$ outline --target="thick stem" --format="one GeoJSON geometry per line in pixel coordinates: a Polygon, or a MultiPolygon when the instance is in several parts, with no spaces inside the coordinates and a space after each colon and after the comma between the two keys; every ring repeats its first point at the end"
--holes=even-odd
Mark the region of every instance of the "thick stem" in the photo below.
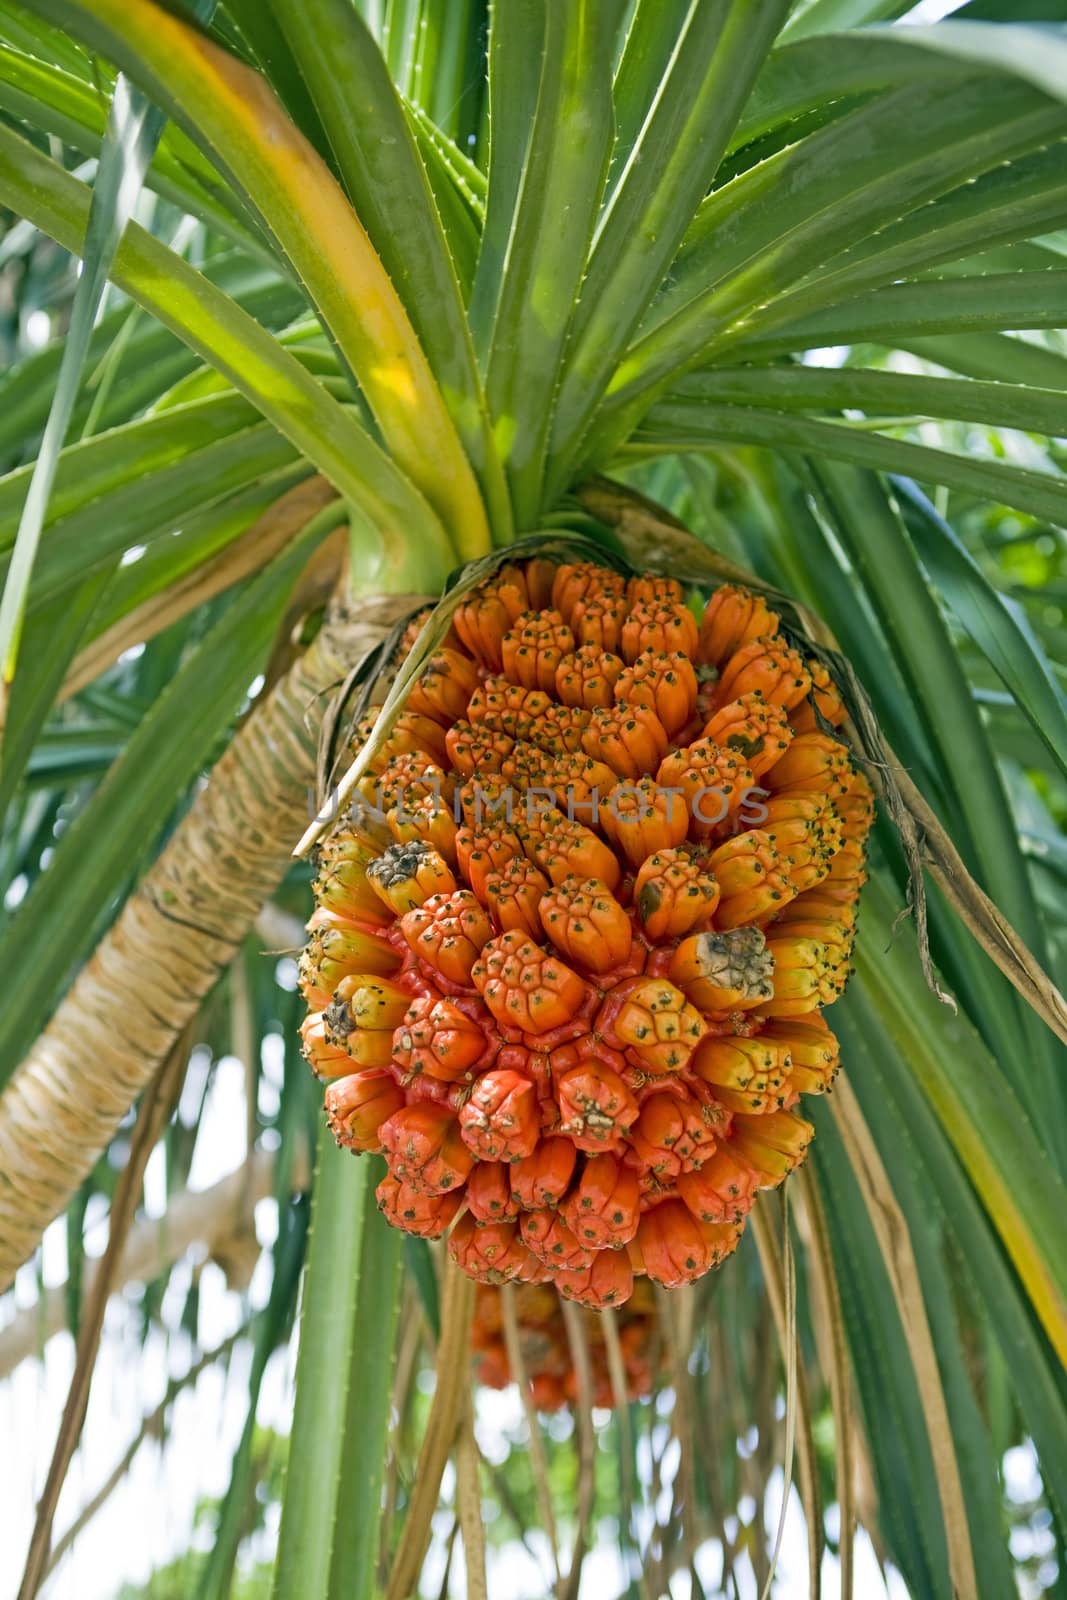
{"type": "Polygon", "coordinates": [[[314,782],[317,728],[326,708],[328,690],[418,602],[407,596],[382,596],[361,602],[358,612],[331,613],[315,640],[237,733],[206,786],[75,982],[49,1024],[0,1096],[0,1291],[35,1247],[45,1226],[62,1211],[181,1032],[225,968],[290,864],[290,853],[308,814],[308,798],[314,782]]]}

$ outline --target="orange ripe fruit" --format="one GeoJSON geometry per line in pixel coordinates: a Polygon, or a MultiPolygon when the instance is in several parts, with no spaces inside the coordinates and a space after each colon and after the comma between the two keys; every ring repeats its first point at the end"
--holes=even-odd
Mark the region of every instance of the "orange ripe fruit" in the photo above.
{"type": "Polygon", "coordinates": [[[531,1080],[515,1071],[494,1069],[487,1072],[478,1079],[470,1096],[460,1108],[459,1120],[464,1142],[479,1161],[511,1161],[530,1155],[538,1140],[540,1127],[535,1086],[531,1080]]]}
{"type": "Polygon", "coordinates": [[[444,1193],[463,1186],[475,1161],[462,1139],[457,1118],[447,1107],[429,1101],[404,1106],[383,1123],[379,1131],[381,1143],[392,1175],[422,1194],[444,1193]]]}
{"type": "Polygon", "coordinates": [[[670,1289],[694,1281],[720,1262],[736,1248],[741,1230],[736,1225],[725,1223],[706,1223],[695,1217],[681,1200],[667,1199],[645,1212],[641,1219],[635,1241],[645,1274],[670,1289]]]}
{"type": "Polygon", "coordinates": [[[376,1198],[379,1209],[391,1225],[411,1234],[430,1239],[437,1239],[443,1236],[459,1209],[463,1198],[457,1190],[444,1194],[429,1195],[418,1191],[388,1174],[376,1188],[376,1198]]]}
{"type": "Polygon", "coordinates": [[[404,1095],[387,1069],[371,1068],[333,1081],[326,1090],[325,1107],[330,1129],[339,1145],[362,1152],[379,1151],[382,1147],[380,1130],[383,1123],[404,1107],[404,1095]]]}

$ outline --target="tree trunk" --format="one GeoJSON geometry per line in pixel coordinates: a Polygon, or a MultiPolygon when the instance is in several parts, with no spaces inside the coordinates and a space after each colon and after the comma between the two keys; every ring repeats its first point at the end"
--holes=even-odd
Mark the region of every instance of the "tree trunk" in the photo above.
{"type": "Polygon", "coordinates": [[[314,784],[317,735],[330,690],[417,602],[410,597],[384,596],[360,602],[358,614],[331,613],[314,641],[246,721],[211,774],[210,780],[65,997],[53,1018],[0,1097],[0,1292],[9,1285],[18,1266],[32,1253],[46,1225],[62,1211],[177,1038],[234,954],[290,864],[290,853],[308,821],[308,795],[314,784]]]}

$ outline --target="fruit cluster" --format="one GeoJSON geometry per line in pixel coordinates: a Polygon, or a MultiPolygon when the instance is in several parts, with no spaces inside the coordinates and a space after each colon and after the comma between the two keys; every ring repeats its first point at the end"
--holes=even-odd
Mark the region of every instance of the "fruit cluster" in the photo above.
{"type": "MultiPolygon", "coordinates": [[[[558,1291],[550,1284],[519,1284],[514,1293],[522,1368],[536,1410],[550,1412],[580,1400],[578,1378],[558,1291]]],[[[638,1282],[629,1301],[618,1311],[617,1331],[627,1400],[636,1400],[650,1393],[666,1352],[658,1331],[657,1311],[651,1285],[647,1279],[638,1282]]],[[[485,1285],[477,1290],[471,1336],[476,1380],[487,1387],[501,1390],[515,1379],[509,1356],[500,1289],[485,1285]]],[[[593,1312],[583,1311],[585,1340],[590,1359],[594,1406],[612,1409],[617,1402],[602,1319],[593,1312]]]]}
{"type": "Polygon", "coordinates": [[[306,1057],[327,1086],[326,1115],[341,1146],[385,1153],[389,1173],[378,1189],[379,1206],[393,1225],[432,1239],[448,1233],[451,1256],[481,1283],[553,1281],[560,1293],[593,1308],[626,1302],[637,1273],[671,1287],[696,1279],[734,1250],[757,1189],[778,1184],[802,1158],[813,1130],[795,1109],[800,1095],[827,1089],[839,1064],[836,1041],[820,1015],[847,980],[872,793],[833,730],[845,716],[829,674],[782,636],[780,620],[756,594],[729,584],[712,593],[699,624],[676,580],[538,559],[505,568],[460,602],[448,637],[425,667],[361,785],[362,806],[323,840],[300,982],[311,1010],[302,1030],[306,1057]]]}

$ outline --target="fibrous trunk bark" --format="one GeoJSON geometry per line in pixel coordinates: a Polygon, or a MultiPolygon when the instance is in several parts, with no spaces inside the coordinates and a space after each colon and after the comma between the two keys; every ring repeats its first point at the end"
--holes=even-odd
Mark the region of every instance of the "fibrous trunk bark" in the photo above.
{"type": "Polygon", "coordinates": [[[308,796],[314,787],[317,733],[332,687],[418,603],[411,597],[389,596],[360,601],[358,611],[332,611],[313,642],[250,716],[212,772],[210,779],[0,1097],[0,1292],[32,1252],[47,1224],[64,1209],[133,1104],[232,957],[290,864],[291,851],[308,821],[308,796]]]}

